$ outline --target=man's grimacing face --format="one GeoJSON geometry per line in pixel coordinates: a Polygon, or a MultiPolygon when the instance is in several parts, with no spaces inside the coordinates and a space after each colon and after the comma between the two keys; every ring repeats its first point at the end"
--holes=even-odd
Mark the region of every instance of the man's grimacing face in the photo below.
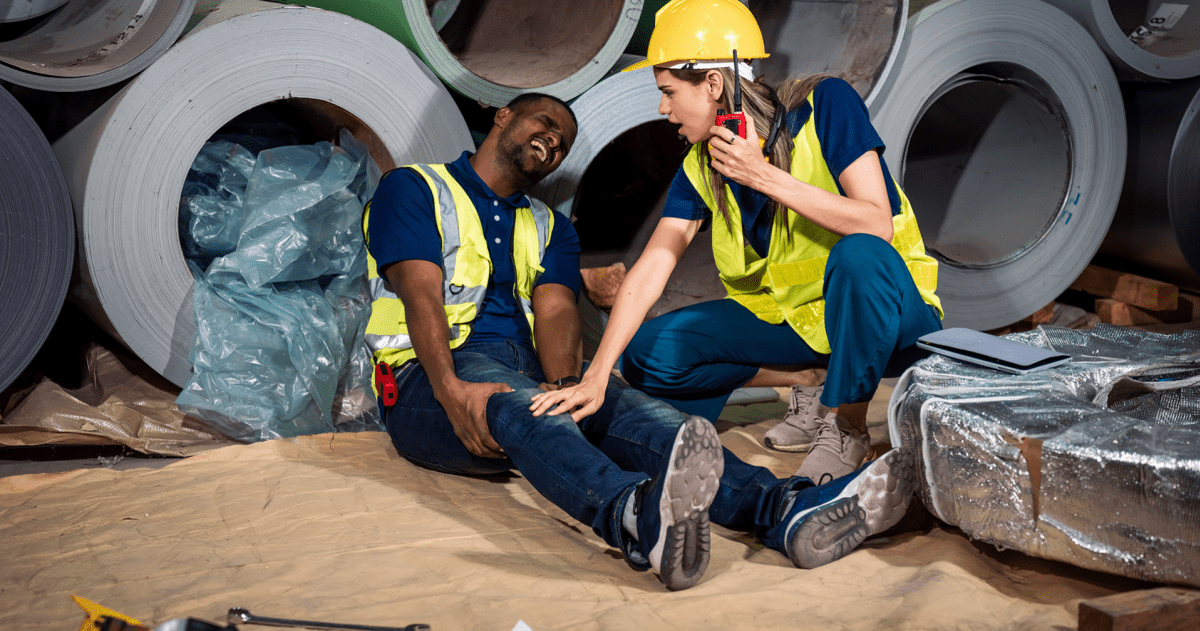
{"type": "Polygon", "coordinates": [[[568,153],[574,141],[577,130],[569,112],[561,104],[549,99],[541,99],[518,106],[507,126],[501,131],[497,146],[500,157],[526,179],[526,185],[536,183],[556,170],[568,153]]]}

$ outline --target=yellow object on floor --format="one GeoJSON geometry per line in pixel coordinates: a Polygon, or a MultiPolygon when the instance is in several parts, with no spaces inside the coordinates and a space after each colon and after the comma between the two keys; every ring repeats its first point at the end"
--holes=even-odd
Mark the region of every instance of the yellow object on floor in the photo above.
{"type": "Polygon", "coordinates": [[[109,617],[116,618],[131,624],[139,626],[145,626],[135,619],[107,608],[89,600],[78,596],[72,596],[76,604],[83,609],[87,616],[84,620],[79,631],[95,631],[97,628],[97,623],[101,617],[109,617]]]}

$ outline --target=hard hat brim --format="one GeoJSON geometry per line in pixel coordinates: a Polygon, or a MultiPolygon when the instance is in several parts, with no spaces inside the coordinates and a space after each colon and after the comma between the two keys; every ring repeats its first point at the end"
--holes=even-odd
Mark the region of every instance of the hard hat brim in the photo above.
{"type": "Polygon", "coordinates": [[[648,59],[643,59],[621,70],[621,72],[628,72],[648,67],[652,65],[651,61],[648,59]]]}

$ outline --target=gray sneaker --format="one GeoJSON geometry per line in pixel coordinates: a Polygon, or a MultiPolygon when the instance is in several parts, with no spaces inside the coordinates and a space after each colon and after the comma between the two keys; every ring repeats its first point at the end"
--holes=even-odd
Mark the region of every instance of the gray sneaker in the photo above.
{"type": "Polygon", "coordinates": [[[822,418],[828,413],[829,409],[820,403],[820,398],[823,388],[819,386],[813,387],[795,384],[791,389],[789,406],[787,415],[764,435],[764,443],[768,448],[788,452],[804,452],[809,451],[821,425],[822,418]]]}
{"type": "Polygon", "coordinates": [[[786,552],[796,566],[802,568],[814,568],[843,557],[868,537],[882,532],[898,523],[904,515],[912,497],[916,485],[915,456],[910,448],[897,448],[846,476],[825,484],[800,490],[790,497],[782,522],[786,524],[786,552]]]}
{"type": "Polygon", "coordinates": [[[660,465],[664,468],[659,475],[638,487],[635,508],[639,521],[639,540],[646,549],[645,560],[657,572],[668,590],[676,591],[690,587],[700,580],[708,565],[711,545],[708,509],[715,498],[724,468],[723,453],[719,438],[713,425],[701,417],[691,415],[679,428],[671,451],[660,465]]]}
{"type": "Polygon", "coordinates": [[[844,419],[831,412],[822,419],[810,452],[805,458],[795,475],[808,478],[817,484],[848,475],[858,469],[865,459],[870,447],[869,436],[857,430],[844,419]]]}

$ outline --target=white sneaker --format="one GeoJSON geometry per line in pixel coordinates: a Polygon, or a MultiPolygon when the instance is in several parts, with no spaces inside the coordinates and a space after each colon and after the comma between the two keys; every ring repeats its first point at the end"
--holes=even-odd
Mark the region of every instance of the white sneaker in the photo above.
{"type": "Polygon", "coordinates": [[[854,472],[864,461],[869,450],[870,443],[868,435],[857,430],[845,419],[831,412],[820,421],[820,426],[809,453],[797,471],[796,476],[808,478],[817,484],[840,478],[854,472]]]}
{"type": "Polygon", "coordinates": [[[828,413],[829,408],[821,404],[819,399],[823,389],[820,385],[815,387],[794,384],[791,389],[789,406],[787,415],[764,435],[764,444],[769,448],[786,452],[805,452],[810,450],[820,427],[823,417],[828,413]]]}

